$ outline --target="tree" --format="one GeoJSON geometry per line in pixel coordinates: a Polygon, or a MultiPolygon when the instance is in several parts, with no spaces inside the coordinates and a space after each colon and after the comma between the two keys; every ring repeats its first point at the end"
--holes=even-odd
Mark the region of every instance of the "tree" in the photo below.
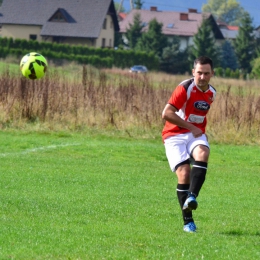
{"type": "Polygon", "coordinates": [[[117,12],[117,13],[124,12],[125,12],[125,8],[124,7],[121,3],[115,2],[114,1],[115,8],[117,12]]]}
{"type": "Polygon", "coordinates": [[[251,72],[253,77],[259,79],[260,79],[260,57],[257,58],[252,61],[252,67],[253,65],[252,70],[251,72]]]}
{"type": "Polygon", "coordinates": [[[216,19],[231,25],[239,25],[241,20],[241,17],[243,17],[245,11],[236,0],[208,0],[208,3],[203,5],[202,7],[202,11],[205,12],[210,12],[215,18],[216,19]]]}
{"type": "Polygon", "coordinates": [[[180,50],[180,39],[178,36],[174,36],[176,37],[173,37],[172,42],[168,43],[168,46],[163,49],[160,65],[161,70],[171,73],[184,73],[188,71],[189,70],[189,66],[188,55],[187,50],[180,50]]]}
{"type": "Polygon", "coordinates": [[[140,10],[141,10],[144,3],[143,1],[139,0],[135,0],[134,3],[135,9],[140,10]]]}
{"type": "Polygon", "coordinates": [[[126,37],[128,41],[128,46],[132,49],[134,49],[136,46],[138,41],[141,37],[142,35],[142,31],[143,27],[140,14],[138,13],[137,12],[134,16],[134,20],[132,25],[131,23],[129,29],[127,29],[126,33],[126,37]]]}
{"type": "Polygon", "coordinates": [[[164,48],[167,47],[168,41],[167,37],[163,34],[162,33],[162,28],[163,24],[158,22],[155,18],[149,22],[149,28],[147,32],[142,34],[142,36],[138,41],[136,48],[136,49],[141,51],[152,52],[159,57],[161,57],[164,48]]]}
{"type": "Polygon", "coordinates": [[[238,63],[237,58],[235,53],[234,48],[229,40],[225,40],[221,47],[221,51],[220,66],[225,69],[228,68],[229,68],[234,71],[238,68],[238,63]]]}
{"type": "Polygon", "coordinates": [[[250,13],[245,12],[245,14],[243,18],[242,17],[241,25],[239,28],[238,34],[234,42],[235,52],[238,59],[239,68],[248,73],[251,71],[251,61],[255,54],[255,38],[253,33],[254,29],[252,25],[252,20],[249,14],[250,13]]]}
{"type": "Polygon", "coordinates": [[[260,56],[260,38],[256,37],[255,42],[255,53],[257,58],[259,58],[260,56]]]}
{"type": "Polygon", "coordinates": [[[215,40],[213,36],[212,26],[211,25],[208,19],[204,19],[197,33],[198,34],[195,34],[193,39],[194,45],[190,47],[190,50],[189,59],[192,63],[197,57],[202,56],[209,56],[214,62],[215,66],[219,65],[218,64],[219,58],[218,59],[219,52],[215,46],[215,40]]]}

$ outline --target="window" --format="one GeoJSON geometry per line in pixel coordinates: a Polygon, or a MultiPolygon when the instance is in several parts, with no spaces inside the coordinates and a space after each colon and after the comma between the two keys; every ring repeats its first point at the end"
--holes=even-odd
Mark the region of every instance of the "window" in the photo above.
{"type": "Polygon", "coordinates": [[[167,28],[173,28],[175,26],[173,25],[175,24],[171,23],[167,25],[167,28]]]}
{"type": "Polygon", "coordinates": [[[37,40],[37,35],[35,35],[31,34],[30,36],[29,34],[29,39],[32,40],[37,40]]]}
{"type": "Polygon", "coordinates": [[[106,43],[106,39],[104,38],[102,38],[102,47],[105,47],[106,43]]]}
{"type": "Polygon", "coordinates": [[[103,25],[103,29],[106,29],[107,25],[107,19],[105,17],[103,25]]]}
{"type": "Polygon", "coordinates": [[[58,36],[54,36],[53,38],[53,42],[57,43],[61,43],[61,37],[58,36]]]}
{"type": "Polygon", "coordinates": [[[50,21],[53,22],[66,22],[65,18],[64,17],[61,13],[62,12],[57,11],[59,12],[57,12],[51,17],[50,21]]]}

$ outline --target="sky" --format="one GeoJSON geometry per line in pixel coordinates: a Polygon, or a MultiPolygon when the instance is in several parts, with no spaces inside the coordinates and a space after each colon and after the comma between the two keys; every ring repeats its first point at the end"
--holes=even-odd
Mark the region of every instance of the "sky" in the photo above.
{"type": "MultiPolygon", "coordinates": [[[[151,6],[157,6],[158,10],[161,11],[181,11],[185,12],[188,11],[188,8],[192,8],[197,9],[199,13],[200,12],[203,5],[204,4],[208,3],[208,0],[142,0],[143,4],[143,9],[145,9],[149,10],[151,6]]],[[[242,7],[248,12],[253,20],[253,26],[257,27],[260,26],[260,0],[237,0],[237,1],[240,5],[242,7]]],[[[131,7],[130,0],[123,0],[123,1],[123,5],[126,11],[130,11],[131,7]]],[[[114,2],[116,2],[120,3],[122,0],[114,0],[114,2]]]]}

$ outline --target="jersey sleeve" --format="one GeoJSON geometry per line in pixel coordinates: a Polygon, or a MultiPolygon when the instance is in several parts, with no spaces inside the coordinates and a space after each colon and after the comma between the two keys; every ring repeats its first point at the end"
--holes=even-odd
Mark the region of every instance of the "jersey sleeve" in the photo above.
{"type": "Polygon", "coordinates": [[[173,105],[177,110],[181,109],[187,100],[187,93],[186,89],[182,86],[180,85],[176,87],[176,88],[173,92],[169,100],[168,99],[168,104],[169,104],[173,105]]]}

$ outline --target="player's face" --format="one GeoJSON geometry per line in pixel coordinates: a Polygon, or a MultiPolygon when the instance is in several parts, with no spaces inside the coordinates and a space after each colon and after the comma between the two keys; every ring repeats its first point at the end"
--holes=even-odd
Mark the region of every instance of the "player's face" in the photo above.
{"type": "Polygon", "coordinates": [[[197,64],[195,68],[194,68],[192,72],[193,72],[194,79],[196,84],[200,89],[204,90],[204,91],[208,89],[208,84],[210,80],[214,73],[212,70],[210,65],[208,64],[197,64]]]}

